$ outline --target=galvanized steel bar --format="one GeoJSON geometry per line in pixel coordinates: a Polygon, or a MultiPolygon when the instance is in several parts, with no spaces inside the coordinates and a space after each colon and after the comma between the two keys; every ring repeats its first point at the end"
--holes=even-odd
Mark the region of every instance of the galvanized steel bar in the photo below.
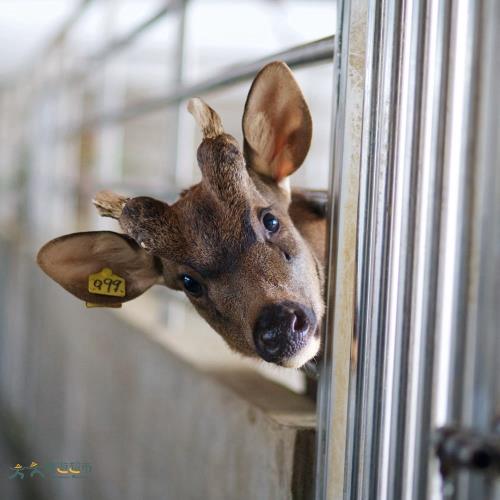
{"type": "MultiPolygon", "coordinates": [[[[500,20],[500,4],[494,0],[474,1],[470,0],[454,5],[451,46],[454,56],[450,77],[449,140],[445,165],[445,191],[448,201],[443,217],[447,227],[446,240],[448,252],[441,255],[446,262],[447,279],[462,292],[453,294],[454,302],[447,309],[455,312],[455,321],[443,318],[455,355],[450,361],[447,388],[450,404],[440,413],[447,420],[435,422],[439,425],[455,424],[462,428],[485,434],[496,432],[499,436],[498,419],[500,412],[500,367],[498,363],[500,352],[500,228],[498,221],[500,216],[500,98],[498,94],[498,83],[500,76],[500,38],[498,32],[500,20]],[[453,254],[451,248],[456,252],[452,267],[448,260],[453,254]],[[457,210],[452,215],[453,205],[457,210]]],[[[484,498],[498,498],[500,486],[493,477],[462,470],[452,483],[455,499],[484,498]]],[[[445,354],[443,345],[441,355],[445,354]]]]}
{"type": "Polygon", "coordinates": [[[424,8],[426,20],[420,38],[424,50],[418,62],[415,78],[421,79],[422,83],[419,120],[416,124],[415,150],[417,165],[417,175],[414,194],[415,200],[414,252],[412,265],[411,316],[409,336],[408,371],[411,375],[405,400],[407,406],[404,443],[405,455],[402,472],[403,480],[402,498],[426,498],[429,494],[430,477],[438,478],[437,462],[431,445],[433,436],[431,418],[433,363],[436,338],[437,282],[438,274],[441,197],[443,170],[446,96],[447,92],[449,23],[449,2],[426,2],[424,8]]]}
{"type": "Polygon", "coordinates": [[[122,109],[111,111],[88,118],[71,129],[67,133],[71,135],[80,132],[85,129],[105,124],[126,120],[170,106],[192,96],[202,94],[228,86],[253,77],[266,63],[279,59],[284,61],[291,67],[299,67],[318,62],[330,61],[333,56],[334,37],[332,36],[309,43],[295,47],[285,51],[279,52],[262,59],[234,67],[214,77],[193,85],[182,86],[162,96],[146,99],[122,109]]]}
{"type": "Polygon", "coordinates": [[[112,41],[102,49],[89,57],[89,62],[93,64],[100,62],[113,56],[130,45],[142,35],[146,31],[169,13],[173,13],[177,8],[181,7],[184,2],[180,0],[166,1],[162,6],[149,17],[128,32],[122,37],[112,41]]]}
{"type": "Polygon", "coordinates": [[[363,100],[365,76],[365,55],[367,31],[367,0],[345,0],[339,3],[337,36],[334,62],[332,152],[329,198],[330,202],[330,221],[329,232],[327,308],[325,323],[324,356],[321,368],[318,395],[318,417],[315,491],[316,499],[339,499],[349,496],[351,482],[352,448],[347,430],[353,418],[352,405],[353,395],[351,391],[356,374],[358,340],[355,336],[356,246],[356,231],[358,215],[358,195],[360,179],[360,155],[362,139],[363,100]]]}
{"type": "Polygon", "coordinates": [[[59,29],[57,33],[49,42],[45,50],[45,54],[49,52],[63,41],[74,26],[80,19],[84,13],[87,9],[95,0],[80,0],[79,4],[78,4],[70,15],[59,29]]]}

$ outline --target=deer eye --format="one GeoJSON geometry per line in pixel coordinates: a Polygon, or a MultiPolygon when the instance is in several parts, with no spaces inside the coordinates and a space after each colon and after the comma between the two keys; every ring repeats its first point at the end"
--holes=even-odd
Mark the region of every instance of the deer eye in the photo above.
{"type": "Polygon", "coordinates": [[[183,274],[181,278],[182,278],[183,285],[186,291],[190,294],[194,296],[199,297],[202,293],[202,287],[200,283],[187,274],[183,274]]]}
{"type": "Polygon", "coordinates": [[[266,213],[263,218],[262,221],[264,226],[270,233],[274,233],[278,230],[280,225],[278,219],[271,213],[266,213]]]}

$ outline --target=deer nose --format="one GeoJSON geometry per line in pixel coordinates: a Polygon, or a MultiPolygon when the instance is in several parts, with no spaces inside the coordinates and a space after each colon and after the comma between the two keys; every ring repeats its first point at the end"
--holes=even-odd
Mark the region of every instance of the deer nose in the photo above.
{"type": "Polygon", "coordinates": [[[310,310],[296,303],[287,301],[280,303],[267,305],[262,309],[255,325],[253,335],[257,353],[266,361],[280,364],[279,363],[290,357],[294,356],[306,344],[314,322],[314,313],[310,310]]]}

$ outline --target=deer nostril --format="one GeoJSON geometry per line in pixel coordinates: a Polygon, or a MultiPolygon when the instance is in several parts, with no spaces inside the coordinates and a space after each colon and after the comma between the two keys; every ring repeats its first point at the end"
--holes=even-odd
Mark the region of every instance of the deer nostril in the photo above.
{"type": "Polygon", "coordinates": [[[283,251],[283,254],[286,260],[289,261],[291,260],[291,258],[290,254],[285,251],[283,251]]]}
{"type": "Polygon", "coordinates": [[[295,313],[294,314],[294,318],[292,321],[292,329],[295,333],[302,334],[308,331],[309,323],[305,315],[302,314],[298,312],[297,312],[295,313]]]}

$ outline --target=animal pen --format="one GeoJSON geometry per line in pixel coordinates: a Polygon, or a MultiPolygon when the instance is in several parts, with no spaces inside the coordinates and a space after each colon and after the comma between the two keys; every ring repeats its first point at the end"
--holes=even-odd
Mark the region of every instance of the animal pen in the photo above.
{"type": "Polygon", "coordinates": [[[86,464],[87,476],[73,480],[52,475],[18,485],[8,479],[9,467],[2,471],[1,489],[13,499],[281,499],[500,499],[500,92],[500,3],[495,0],[286,0],[282,2],[211,0],[82,0],[50,42],[17,78],[0,83],[0,391],[2,439],[15,463],[86,464]],[[34,254],[42,242],[63,232],[114,227],[94,214],[89,200],[103,187],[170,200],[198,178],[194,153],[199,136],[185,110],[187,98],[201,96],[222,114],[227,131],[238,133],[244,96],[255,74],[269,61],[284,60],[295,73],[311,107],[314,125],[313,148],[294,185],[328,190],[327,313],[323,328],[324,355],[307,373],[274,369],[233,356],[190,309],[187,301],[163,289],[117,310],[86,310],[36,269],[34,254]],[[267,23],[280,26],[279,36],[265,36],[267,23]],[[317,398],[311,388],[317,379],[317,398]]]}

